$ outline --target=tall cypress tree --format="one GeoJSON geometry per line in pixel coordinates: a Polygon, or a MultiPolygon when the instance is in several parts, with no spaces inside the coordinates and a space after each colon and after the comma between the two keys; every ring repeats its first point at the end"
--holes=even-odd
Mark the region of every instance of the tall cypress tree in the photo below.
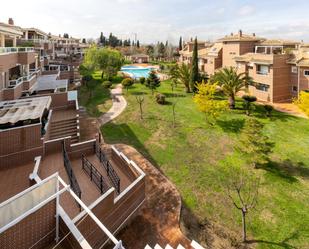
{"type": "Polygon", "coordinates": [[[196,90],[196,84],[199,80],[199,76],[198,59],[198,47],[197,36],[194,41],[193,53],[192,58],[191,78],[191,88],[194,93],[196,90]]]}
{"type": "Polygon", "coordinates": [[[180,37],[179,44],[179,51],[182,51],[183,47],[182,37],[180,37]]]}
{"type": "Polygon", "coordinates": [[[138,39],[136,44],[137,48],[140,48],[140,43],[138,39]]]}

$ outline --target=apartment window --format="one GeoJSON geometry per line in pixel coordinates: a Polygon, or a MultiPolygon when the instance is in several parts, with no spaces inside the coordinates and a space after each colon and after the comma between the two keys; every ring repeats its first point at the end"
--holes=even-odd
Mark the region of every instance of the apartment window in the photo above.
{"type": "Polygon", "coordinates": [[[298,92],[298,87],[297,86],[293,86],[292,89],[293,92],[298,92]]]}
{"type": "Polygon", "coordinates": [[[268,92],[270,86],[266,84],[261,83],[257,83],[256,85],[256,89],[261,91],[268,92]]]}
{"type": "Polygon", "coordinates": [[[263,65],[258,65],[257,70],[257,74],[266,75],[269,73],[269,66],[263,65]]]}
{"type": "Polygon", "coordinates": [[[309,70],[304,70],[304,76],[309,77],[309,70]]]}
{"type": "Polygon", "coordinates": [[[298,70],[296,66],[292,66],[292,70],[291,68],[292,73],[298,73],[298,70]]]}

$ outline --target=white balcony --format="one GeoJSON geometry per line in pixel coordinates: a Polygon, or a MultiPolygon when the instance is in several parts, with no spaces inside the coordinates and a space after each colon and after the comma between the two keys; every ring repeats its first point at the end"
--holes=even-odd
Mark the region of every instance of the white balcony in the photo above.
{"type": "Polygon", "coordinates": [[[33,47],[0,47],[0,54],[16,53],[25,52],[33,52],[35,51],[33,47]]]}

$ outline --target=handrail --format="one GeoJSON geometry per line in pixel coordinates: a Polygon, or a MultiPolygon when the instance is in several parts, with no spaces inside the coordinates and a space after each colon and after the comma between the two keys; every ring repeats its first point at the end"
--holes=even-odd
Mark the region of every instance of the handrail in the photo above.
{"type": "Polygon", "coordinates": [[[118,194],[120,193],[120,179],[118,175],[104,153],[103,152],[98,144],[97,143],[93,146],[95,146],[95,151],[98,158],[101,163],[105,169],[109,178],[110,179],[118,194]]]}
{"type": "Polygon", "coordinates": [[[0,54],[9,53],[27,52],[33,52],[35,51],[33,47],[0,47],[0,54]]]}
{"type": "Polygon", "coordinates": [[[91,180],[92,181],[94,182],[99,189],[102,195],[103,194],[108,190],[108,185],[105,183],[104,178],[102,175],[84,155],[82,155],[82,169],[87,173],[91,180]]]}
{"type": "Polygon", "coordinates": [[[25,81],[29,81],[36,75],[37,71],[32,72],[30,71],[32,73],[30,73],[27,75],[20,77],[19,78],[15,80],[10,80],[9,82],[9,86],[7,87],[11,88],[14,88],[25,81]]]}
{"type": "Polygon", "coordinates": [[[67,152],[65,148],[65,145],[64,140],[62,144],[63,148],[63,159],[65,168],[69,178],[70,184],[71,187],[74,193],[81,199],[81,190],[74,173],[68,156],[67,152]]]}

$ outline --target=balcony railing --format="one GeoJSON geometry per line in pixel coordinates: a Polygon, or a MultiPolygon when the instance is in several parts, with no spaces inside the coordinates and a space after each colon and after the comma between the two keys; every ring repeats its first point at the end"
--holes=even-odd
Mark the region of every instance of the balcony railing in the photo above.
{"type": "Polygon", "coordinates": [[[257,71],[256,73],[260,75],[268,75],[268,72],[262,71],[257,71]]]}
{"type": "Polygon", "coordinates": [[[8,88],[13,88],[26,81],[31,81],[40,70],[41,69],[32,69],[28,71],[31,72],[27,75],[26,75],[14,80],[10,80],[9,83],[8,88]]]}
{"type": "Polygon", "coordinates": [[[26,42],[41,43],[39,44],[50,43],[54,43],[53,41],[46,39],[27,39],[23,38],[19,40],[21,40],[21,41],[26,42]]]}
{"type": "Polygon", "coordinates": [[[34,52],[34,48],[32,47],[0,47],[0,54],[12,53],[27,52],[34,52]]]}

